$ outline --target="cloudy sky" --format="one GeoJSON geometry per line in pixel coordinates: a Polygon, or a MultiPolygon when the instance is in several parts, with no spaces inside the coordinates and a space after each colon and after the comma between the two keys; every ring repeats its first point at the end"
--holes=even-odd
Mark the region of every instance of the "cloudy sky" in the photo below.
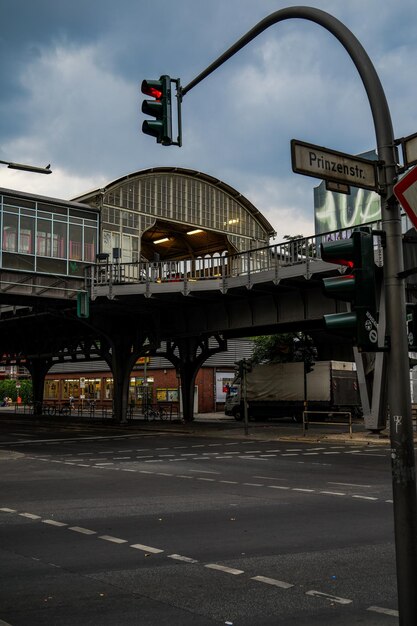
{"type": "MultiPolygon", "coordinates": [[[[353,154],[375,149],[375,138],[368,100],[355,68],[341,44],[322,27],[304,20],[289,20],[275,24],[187,94],[183,102],[183,147],[163,147],[141,132],[141,80],[167,74],[187,84],[262,18],[292,3],[279,0],[70,0],[0,0],[0,139],[0,159],[42,166],[51,163],[52,175],[46,176],[0,168],[0,186],[67,199],[139,169],[164,165],[186,167],[209,173],[239,190],[261,210],[277,231],[277,240],[288,234],[313,234],[313,186],[320,181],[291,172],[290,140],[294,138],[353,154]]],[[[417,82],[414,77],[417,57],[417,3],[413,0],[317,0],[310,5],[329,12],[344,23],[361,42],[374,63],[386,93],[397,138],[417,132],[417,82]]]]}

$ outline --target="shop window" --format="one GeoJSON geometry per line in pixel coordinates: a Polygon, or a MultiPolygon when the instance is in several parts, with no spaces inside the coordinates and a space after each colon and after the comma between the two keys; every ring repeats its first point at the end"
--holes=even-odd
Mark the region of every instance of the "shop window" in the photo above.
{"type": "Polygon", "coordinates": [[[157,402],[178,402],[179,398],[178,388],[157,388],[156,392],[156,396],[157,402]]]}
{"type": "Polygon", "coordinates": [[[44,389],[44,399],[47,400],[58,400],[59,396],[59,381],[57,380],[45,380],[44,389]]]}
{"type": "Polygon", "coordinates": [[[80,394],[79,383],[79,379],[66,379],[63,381],[62,394],[62,399],[66,400],[70,398],[70,396],[75,397],[73,398],[78,398],[80,394]]]}

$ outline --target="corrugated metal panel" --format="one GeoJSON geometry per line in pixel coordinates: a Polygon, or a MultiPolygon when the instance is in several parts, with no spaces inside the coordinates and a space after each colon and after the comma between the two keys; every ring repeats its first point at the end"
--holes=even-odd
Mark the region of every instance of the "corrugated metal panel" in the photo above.
{"type": "MultiPolygon", "coordinates": [[[[228,350],[211,356],[203,365],[203,367],[212,367],[217,368],[222,367],[233,367],[235,362],[243,358],[251,358],[254,347],[254,342],[249,339],[232,339],[228,341],[228,350]]],[[[71,360],[64,363],[57,363],[50,369],[49,374],[59,373],[63,373],[106,372],[110,370],[104,360],[97,361],[75,362],[71,360]]],[[[170,361],[160,356],[152,356],[147,369],[169,369],[173,367],[170,361]]],[[[209,347],[215,347],[218,343],[214,340],[210,340],[209,347]]],[[[143,366],[137,369],[143,370],[143,366]]]]}

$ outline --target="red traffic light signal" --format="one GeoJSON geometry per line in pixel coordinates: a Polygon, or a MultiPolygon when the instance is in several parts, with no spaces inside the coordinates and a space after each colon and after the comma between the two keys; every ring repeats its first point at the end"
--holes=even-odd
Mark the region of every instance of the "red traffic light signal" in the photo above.
{"type": "Polygon", "coordinates": [[[154,100],[144,100],[142,104],[142,112],[155,118],[154,120],[145,120],[142,125],[142,132],[156,138],[157,142],[163,145],[170,145],[173,143],[172,136],[172,121],[171,98],[171,77],[164,75],[157,80],[142,80],[141,92],[148,96],[154,98],[154,100]]]}
{"type": "Polygon", "coordinates": [[[354,344],[364,351],[377,351],[378,329],[376,295],[376,268],[374,260],[373,237],[372,233],[369,229],[359,228],[354,231],[349,239],[321,244],[321,259],[330,263],[347,266],[349,270],[348,274],[323,279],[324,294],[332,298],[350,303],[350,311],[323,316],[326,329],[332,332],[345,334],[352,337],[354,344]]]}

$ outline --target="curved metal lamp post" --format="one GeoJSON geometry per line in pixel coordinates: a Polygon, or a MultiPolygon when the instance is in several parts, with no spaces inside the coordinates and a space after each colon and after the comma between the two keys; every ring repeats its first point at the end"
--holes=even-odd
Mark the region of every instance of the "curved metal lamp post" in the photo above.
{"type": "Polygon", "coordinates": [[[360,75],[367,94],[372,113],[380,162],[380,184],[382,227],[386,234],[386,246],[384,256],[384,274],[386,325],[390,346],[387,356],[388,373],[387,378],[389,405],[395,534],[397,569],[398,597],[400,624],[409,626],[417,624],[417,552],[416,548],[417,531],[416,483],[409,378],[408,349],[406,333],[406,322],[405,293],[403,281],[399,276],[403,269],[401,218],[400,208],[393,194],[393,188],[397,175],[396,149],[390,113],[384,91],[372,62],[361,44],[345,25],[328,13],[315,8],[302,6],[285,8],[271,14],[261,21],[179,92],[180,98],[271,25],[288,19],[297,18],[305,19],[321,25],[334,35],[348,52],[360,75]]]}

